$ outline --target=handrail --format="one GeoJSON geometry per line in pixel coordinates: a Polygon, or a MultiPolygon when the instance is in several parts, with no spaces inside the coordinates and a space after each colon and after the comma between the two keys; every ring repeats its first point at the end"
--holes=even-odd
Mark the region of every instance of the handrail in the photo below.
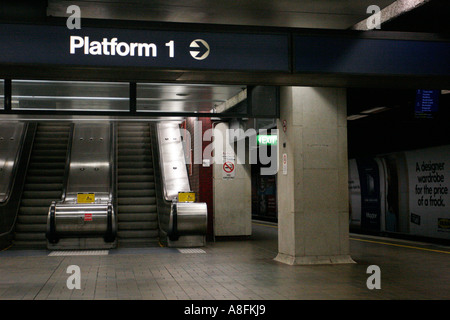
{"type": "Polygon", "coordinates": [[[111,176],[110,185],[110,193],[109,197],[111,202],[115,201],[116,191],[115,189],[116,187],[116,136],[115,123],[113,122],[110,127],[111,132],[110,135],[110,172],[111,176]]]}
{"type": "Polygon", "coordinates": [[[164,196],[161,168],[160,165],[161,161],[160,158],[160,154],[158,138],[158,131],[156,122],[148,125],[151,133],[151,140],[152,158],[154,175],[156,196],[157,202],[157,209],[158,225],[160,233],[160,238],[167,236],[168,226],[171,206],[171,202],[167,201],[164,196]]]}
{"type": "Polygon", "coordinates": [[[61,201],[65,201],[66,196],[68,179],[70,170],[71,153],[72,149],[73,137],[74,127],[74,123],[70,123],[70,130],[68,139],[68,143],[66,153],[66,159],[64,176],[63,181],[63,186],[61,198],[61,201]]]}
{"type": "Polygon", "coordinates": [[[163,192],[164,197],[166,201],[171,201],[177,197],[179,191],[191,191],[190,182],[187,174],[184,150],[181,145],[181,135],[179,135],[179,131],[178,124],[174,124],[170,122],[156,124],[157,141],[159,152],[159,165],[161,169],[161,173],[163,192]],[[171,141],[168,143],[175,143],[179,146],[178,150],[171,147],[167,150],[167,146],[163,146],[163,139],[171,141]],[[174,179],[178,180],[176,188],[169,188],[167,180],[172,180],[174,179]],[[184,164],[180,167],[177,165],[168,170],[168,169],[165,165],[167,161],[173,163],[184,164]],[[177,136],[163,137],[161,135],[161,131],[165,129],[166,135],[168,131],[177,136]],[[169,159],[162,159],[161,155],[166,155],[170,154],[169,159]],[[175,131],[169,131],[175,127],[175,131]]]}
{"type": "Polygon", "coordinates": [[[28,123],[26,123],[22,129],[22,131],[20,139],[20,146],[16,152],[14,159],[13,169],[12,169],[11,173],[11,177],[9,181],[8,186],[5,193],[5,198],[1,201],[0,202],[2,205],[7,203],[10,197],[12,187],[14,183],[14,181],[16,174],[19,160],[22,153],[24,141],[25,139],[26,133],[28,129],[28,123]]]}

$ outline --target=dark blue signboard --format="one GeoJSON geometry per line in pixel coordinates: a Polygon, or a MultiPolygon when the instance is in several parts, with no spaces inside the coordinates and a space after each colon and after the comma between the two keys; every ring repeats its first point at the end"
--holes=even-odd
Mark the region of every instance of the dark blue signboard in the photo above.
{"type": "Polygon", "coordinates": [[[52,64],[74,66],[141,67],[167,69],[188,69],[240,71],[273,71],[290,72],[289,55],[289,34],[283,34],[210,33],[206,32],[182,32],[143,30],[92,28],[83,28],[79,30],[70,30],[64,26],[0,25],[0,63],[15,64],[52,64]]]}
{"type": "Polygon", "coordinates": [[[322,73],[345,74],[389,75],[450,75],[450,64],[448,63],[450,55],[450,42],[380,39],[375,39],[352,37],[326,36],[311,36],[295,35],[294,40],[294,73],[322,73]]]}

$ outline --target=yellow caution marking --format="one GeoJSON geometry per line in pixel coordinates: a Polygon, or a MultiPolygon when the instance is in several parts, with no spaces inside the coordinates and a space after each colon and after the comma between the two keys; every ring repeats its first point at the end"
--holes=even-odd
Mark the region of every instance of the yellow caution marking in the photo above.
{"type": "MultiPolygon", "coordinates": [[[[373,243],[377,244],[388,245],[393,246],[406,248],[420,250],[426,251],[439,253],[450,254],[450,251],[437,250],[433,249],[424,248],[399,244],[390,243],[386,242],[370,240],[349,237],[350,240],[365,242],[373,243]]],[[[253,224],[260,226],[276,228],[278,228],[278,226],[277,225],[273,225],[258,223],[253,222],[253,224]]]]}
{"type": "Polygon", "coordinates": [[[95,203],[95,194],[93,193],[78,193],[77,196],[77,203],[81,204],[94,203],[95,203]]]}
{"type": "Polygon", "coordinates": [[[370,240],[355,238],[351,238],[351,237],[348,239],[352,240],[366,242],[380,244],[393,246],[406,248],[420,250],[434,252],[441,253],[450,254],[450,251],[437,250],[433,249],[424,248],[412,246],[397,244],[385,242],[370,240]]]}

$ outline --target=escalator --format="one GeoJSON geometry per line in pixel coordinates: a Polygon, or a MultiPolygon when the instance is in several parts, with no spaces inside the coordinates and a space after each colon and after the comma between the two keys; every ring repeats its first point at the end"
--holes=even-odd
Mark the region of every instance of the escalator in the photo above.
{"type": "Polygon", "coordinates": [[[48,210],[52,201],[60,200],[62,194],[68,144],[71,130],[70,124],[53,123],[49,124],[41,123],[38,125],[30,159],[15,229],[14,244],[15,247],[34,249],[42,249],[46,248],[46,240],[45,236],[48,210]]]}
{"type": "Polygon", "coordinates": [[[118,243],[119,247],[140,247],[157,246],[159,237],[154,173],[152,155],[151,141],[149,124],[145,123],[118,123],[118,151],[117,184],[118,188],[117,193],[118,197],[117,201],[118,205],[117,209],[118,217],[118,243]]]}

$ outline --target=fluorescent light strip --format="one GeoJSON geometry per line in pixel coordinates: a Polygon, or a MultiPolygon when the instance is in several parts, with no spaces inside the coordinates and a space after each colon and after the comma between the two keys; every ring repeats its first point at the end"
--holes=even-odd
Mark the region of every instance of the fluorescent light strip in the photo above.
{"type": "Polygon", "coordinates": [[[347,119],[348,120],[350,121],[355,120],[369,116],[367,115],[350,115],[352,116],[348,116],[347,119]]]}
{"type": "Polygon", "coordinates": [[[127,97],[88,97],[66,96],[21,96],[13,95],[12,98],[15,99],[37,100],[100,100],[121,101],[127,101],[130,99],[127,97]]]}
{"type": "Polygon", "coordinates": [[[360,112],[363,114],[371,114],[380,112],[388,110],[390,108],[384,107],[377,107],[375,108],[370,109],[360,112]]]}

